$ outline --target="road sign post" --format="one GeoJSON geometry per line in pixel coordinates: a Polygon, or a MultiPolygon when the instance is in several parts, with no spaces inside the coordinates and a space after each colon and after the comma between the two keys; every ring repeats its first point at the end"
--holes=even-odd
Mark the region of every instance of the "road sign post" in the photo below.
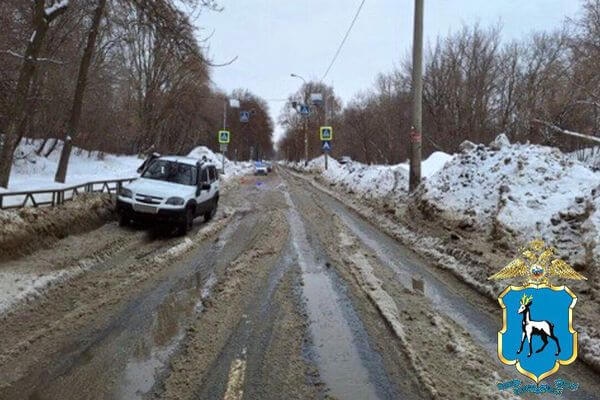
{"type": "Polygon", "coordinates": [[[321,126],[320,129],[320,139],[322,142],[322,149],[324,153],[325,161],[325,170],[329,169],[328,168],[328,154],[331,150],[331,141],[333,138],[333,128],[330,126],[321,126]]]}
{"type": "Polygon", "coordinates": [[[226,154],[228,144],[230,143],[231,137],[230,131],[224,130],[222,130],[218,132],[218,141],[220,145],[220,149],[222,154],[222,173],[225,173],[225,152],[226,154]]]}

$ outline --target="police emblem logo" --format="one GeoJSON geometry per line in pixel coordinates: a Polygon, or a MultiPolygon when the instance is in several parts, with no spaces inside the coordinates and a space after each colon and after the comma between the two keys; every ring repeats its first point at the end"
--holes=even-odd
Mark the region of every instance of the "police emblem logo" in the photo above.
{"type": "Polygon", "coordinates": [[[521,279],[520,286],[508,286],[499,296],[498,300],[503,311],[503,321],[502,328],[498,333],[498,356],[501,362],[507,365],[514,365],[521,374],[530,378],[537,384],[545,378],[557,372],[561,365],[569,365],[578,357],[577,332],[572,328],[573,310],[577,301],[575,294],[566,286],[553,286],[550,280],[554,278],[580,280],[587,279],[574,270],[569,264],[557,257],[555,249],[547,246],[540,240],[534,240],[521,250],[521,254],[500,271],[488,278],[491,280],[512,279],[521,279]]]}

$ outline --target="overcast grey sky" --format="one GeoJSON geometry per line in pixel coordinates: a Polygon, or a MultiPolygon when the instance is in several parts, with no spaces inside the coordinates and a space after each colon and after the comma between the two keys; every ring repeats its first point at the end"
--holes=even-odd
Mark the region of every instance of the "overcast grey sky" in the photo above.
{"type": "MultiPolygon", "coordinates": [[[[296,91],[302,82],[289,76],[293,72],[307,79],[321,79],[355,13],[362,0],[220,0],[225,9],[221,13],[205,12],[195,22],[202,27],[201,36],[215,32],[209,41],[210,47],[209,54],[216,64],[238,57],[232,65],[213,69],[212,78],[217,85],[227,91],[237,88],[246,88],[269,101],[271,115],[276,122],[284,102],[274,100],[281,99],[296,91]]],[[[369,89],[378,73],[391,71],[406,55],[410,54],[412,38],[413,0],[367,0],[343,49],[325,82],[333,85],[338,95],[346,102],[358,92],[369,89]]],[[[502,23],[504,40],[523,37],[535,30],[549,30],[559,26],[567,16],[575,16],[579,10],[580,0],[425,0],[425,40],[432,42],[438,36],[460,29],[462,24],[472,25],[477,22],[484,26],[502,23]]],[[[276,136],[282,132],[276,127],[276,136]]]]}

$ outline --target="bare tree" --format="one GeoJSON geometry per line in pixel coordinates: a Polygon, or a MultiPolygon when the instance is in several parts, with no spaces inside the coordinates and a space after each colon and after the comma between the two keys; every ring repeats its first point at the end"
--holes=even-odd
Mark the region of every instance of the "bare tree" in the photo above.
{"type": "Polygon", "coordinates": [[[101,20],[105,9],[107,0],[98,0],[93,16],[90,28],[88,34],[87,41],[81,61],[78,74],[77,83],[73,99],[73,103],[63,143],[63,147],[58,166],[55,178],[56,182],[64,183],[67,172],[67,168],[72,146],[72,139],[76,134],[78,130],[81,118],[84,96],[88,77],[88,73],[95,47],[101,20]]]}
{"type": "Polygon", "coordinates": [[[12,158],[18,139],[18,133],[19,127],[26,115],[27,96],[29,92],[31,81],[37,65],[39,52],[46,35],[50,23],[60,15],[65,12],[69,2],[68,0],[56,0],[47,5],[45,0],[35,0],[34,5],[33,20],[34,30],[28,42],[20,71],[14,98],[14,103],[8,117],[8,124],[0,152],[0,186],[7,187],[9,180],[12,163],[12,158]]]}

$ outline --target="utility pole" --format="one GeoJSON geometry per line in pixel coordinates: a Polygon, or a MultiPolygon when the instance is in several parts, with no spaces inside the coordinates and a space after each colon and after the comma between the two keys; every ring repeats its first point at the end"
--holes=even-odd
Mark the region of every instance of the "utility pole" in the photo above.
{"type": "MultiPolygon", "coordinates": [[[[304,147],[305,165],[306,167],[308,164],[308,126],[307,128],[308,122],[308,116],[302,115],[300,116],[303,120],[304,147]]],[[[303,103],[306,107],[308,105],[307,94],[306,90],[307,92],[306,82],[303,87],[304,92],[303,97],[303,103]]]]}
{"type": "MultiPolygon", "coordinates": [[[[328,110],[327,103],[328,98],[326,94],[326,92],[323,97],[324,97],[323,101],[324,121],[324,125],[326,126],[328,125],[327,108],[328,110]]],[[[328,168],[328,152],[324,150],[324,156],[325,170],[329,169],[328,168]]]]}
{"type": "MultiPolygon", "coordinates": [[[[304,142],[305,167],[306,166],[308,165],[308,142],[307,123],[306,119],[309,117],[307,116],[306,115],[303,126],[304,142]]],[[[302,88],[304,90],[303,99],[304,105],[308,105],[307,96],[307,91],[308,89],[306,80],[301,76],[293,73],[292,72],[289,76],[297,78],[302,80],[304,84],[302,88]]]]}
{"type": "MultiPolygon", "coordinates": [[[[227,107],[228,99],[226,99],[224,103],[223,116],[223,130],[226,130],[227,124],[227,107]]],[[[225,161],[226,145],[221,144],[220,147],[222,148],[220,148],[222,155],[222,173],[225,174],[225,161]]]]}
{"type": "Polygon", "coordinates": [[[424,0],[415,0],[414,24],[413,47],[412,86],[413,105],[412,110],[412,127],[410,133],[410,153],[409,176],[409,191],[415,191],[421,180],[421,162],[422,132],[422,91],[423,87],[422,74],[423,33],[423,18],[424,0]]]}

